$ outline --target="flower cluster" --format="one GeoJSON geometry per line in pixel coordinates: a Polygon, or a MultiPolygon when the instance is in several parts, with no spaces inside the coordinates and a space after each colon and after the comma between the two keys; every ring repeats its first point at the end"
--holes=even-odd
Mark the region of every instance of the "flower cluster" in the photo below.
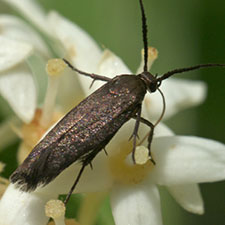
{"type": "MultiPolygon", "coordinates": [[[[54,11],[45,14],[39,5],[33,0],[3,0],[8,4],[22,14],[33,26],[28,25],[26,21],[11,15],[0,15],[0,93],[10,106],[14,113],[0,126],[0,151],[19,136],[21,142],[18,152],[18,160],[20,164],[48,129],[71,108],[103,84],[96,81],[91,89],[89,89],[91,80],[81,75],[76,75],[68,69],[63,67],[60,60],[56,60],[53,65],[47,67],[47,72],[43,69],[48,59],[54,56],[67,58],[72,64],[81,70],[110,77],[122,74],[132,74],[122,60],[108,49],[102,50],[88,34],[76,25],[54,11]]],[[[130,153],[132,146],[128,139],[134,126],[134,121],[130,121],[122,127],[107,147],[108,156],[101,152],[93,161],[93,170],[87,168],[74,192],[79,193],[93,193],[98,192],[98,194],[86,194],[92,202],[92,208],[84,205],[80,220],[81,224],[92,224],[94,219],[93,212],[106,192],[109,194],[113,216],[116,225],[129,224],[133,225],[140,224],[144,225],[150,224],[161,225],[162,221],[159,192],[156,185],[164,185],[178,203],[185,209],[191,212],[200,214],[204,212],[203,202],[199,188],[197,183],[218,181],[225,179],[225,146],[215,141],[197,137],[177,136],[167,127],[163,124],[159,124],[156,129],[152,145],[152,153],[157,164],[153,165],[150,161],[134,165],[131,160],[130,153]]],[[[56,224],[65,224],[64,208],[59,205],[59,209],[53,206],[59,203],[48,201],[57,198],[59,194],[67,194],[81,165],[74,163],[48,185],[30,193],[21,192],[11,184],[6,188],[8,181],[0,177],[0,224],[9,225],[13,224],[20,225],[28,224],[43,225],[48,223],[49,217],[53,218],[56,224]]],[[[181,110],[199,104],[205,99],[205,83],[171,78],[163,83],[161,88],[165,96],[167,104],[165,118],[169,117],[181,110]]],[[[161,113],[162,107],[161,95],[157,93],[152,95],[147,94],[143,104],[143,117],[156,121],[161,113]]],[[[157,57],[157,49],[150,47],[149,52],[149,67],[157,57]]],[[[141,125],[139,136],[144,137],[148,131],[146,127],[141,125]]],[[[139,66],[138,73],[143,64],[143,59],[139,66]]],[[[77,224],[74,220],[66,223],[77,224]]],[[[0,173],[3,168],[0,163],[0,173]]]]}

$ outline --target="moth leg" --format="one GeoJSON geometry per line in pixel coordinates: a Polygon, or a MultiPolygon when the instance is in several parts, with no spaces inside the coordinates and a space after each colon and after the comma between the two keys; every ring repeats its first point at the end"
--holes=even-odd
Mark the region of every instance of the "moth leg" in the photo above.
{"type": "MultiPolygon", "coordinates": [[[[151,160],[153,164],[156,164],[152,156],[151,155],[151,145],[154,132],[155,125],[153,124],[149,121],[141,117],[139,118],[140,122],[141,122],[150,127],[150,131],[148,135],[148,146],[147,146],[148,148],[150,160],[151,160]]],[[[135,119],[137,119],[137,116],[132,117],[135,119]]]]}
{"type": "Polygon", "coordinates": [[[91,161],[89,164],[91,169],[92,170],[93,170],[93,166],[91,161]]]}
{"type": "Polygon", "coordinates": [[[132,159],[135,164],[135,154],[136,146],[136,142],[138,135],[138,131],[140,123],[141,115],[141,106],[140,106],[136,114],[136,116],[132,117],[136,119],[136,121],[135,125],[134,130],[130,138],[130,140],[133,136],[133,144],[132,155],[132,159]]]}
{"type": "Polygon", "coordinates": [[[108,154],[105,148],[103,148],[104,151],[106,156],[108,156],[108,154]]]}
{"type": "MultiPolygon", "coordinates": [[[[93,81],[98,80],[105,81],[107,82],[111,80],[112,79],[105,76],[99,75],[92,73],[88,73],[80,70],[74,67],[70,62],[65,59],[63,59],[66,64],[73,70],[79,73],[80,74],[87,76],[93,79],[93,81]]],[[[92,84],[93,86],[93,83],[92,84]]]]}
{"type": "Polygon", "coordinates": [[[87,164],[85,163],[84,162],[78,174],[74,183],[66,197],[65,201],[64,199],[64,204],[66,205],[70,198],[72,193],[73,193],[74,190],[77,184],[78,183],[81,176],[87,164]]]}

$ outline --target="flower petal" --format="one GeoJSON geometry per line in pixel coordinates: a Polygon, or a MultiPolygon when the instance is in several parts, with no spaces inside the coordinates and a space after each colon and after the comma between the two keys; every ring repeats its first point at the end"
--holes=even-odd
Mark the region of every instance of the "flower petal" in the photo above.
{"type": "Polygon", "coordinates": [[[101,51],[100,49],[90,35],[83,30],[75,24],[60,15],[56,12],[51,11],[48,16],[48,22],[51,29],[55,37],[56,37],[60,40],[62,45],[63,45],[67,52],[67,56],[71,58],[75,66],[81,70],[92,73],[96,71],[96,67],[101,55],[101,51]],[[57,26],[54,25],[57,24],[57,26]]]}
{"type": "Polygon", "coordinates": [[[154,138],[162,136],[174,136],[174,132],[168,127],[163,123],[159,123],[155,128],[154,133],[154,138]]]}
{"type": "Polygon", "coordinates": [[[122,60],[121,58],[120,58],[112,52],[110,50],[106,49],[103,53],[97,69],[97,73],[102,74],[108,77],[113,78],[117,75],[126,74],[132,74],[131,72],[122,60]]]}
{"type": "Polygon", "coordinates": [[[33,117],[36,106],[36,100],[37,98],[36,93],[36,89],[34,81],[28,69],[25,65],[20,65],[16,67],[15,68],[8,71],[4,72],[4,75],[0,75],[0,93],[8,102],[14,111],[24,122],[28,123],[33,117]]]}
{"type": "Polygon", "coordinates": [[[17,10],[24,16],[28,18],[28,20],[29,20],[40,29],[45,32],[49,34],[51,34],[49,30],[48,26],[46,22],[46,17],[44,12],[42,8],[33,0],[19,0],[21,1],[13,0],[2,0],[13,7],[17,10]]]}
{"type": "Polygon", "coordinates": [[[162,221],[160,205],[160,199],[158,191],[155,185],[150,186],[143,184],[137,184],[139,185],[127,186],[120,186],[114,187],[111,193],[111,203],[112,211],[116,225],[125,225],[123,224],[135,225],[139,224],[144,225],[154,224],[155,225],[161,225],[162,221]]]}
{"type": "Polygon", "coordinates": [[[62,75],[59,79],[60,79],[60,84],[59,88],[60,90],[57,94],[58,104],[59,104],[61,108],[60,107],[61,112],[67,112],[80,103],[85,97],[85,95],[80,84],[78,76],[80,76],[79,74],[77,77],[75,73],[68,68],[67,73],[62,75]]]}
{"type": "Polygon", "coordinates": [[[179,204],[186,210],[193,213],[199,214],[203,214],[204,212],[204,205],[200,190],[198,185],[196,184],[186,184],[182,185],[172,186],[167,187],[170,193],[179,204]]]}
{"type": "Polygon", "coordinates": [[[17,17],[9,15],[1,15],[0,17],[1,35],[13,40],[21,41],[26,43],[30,43],[33,47],[43,55],[45,56],[49,56],[49,53],[46,45],[44,42],[40,37],[37,32],[36,32],[30,27],[22,20],[17,17]]]}
{"type": "Polygon", "coordinates": [[[216,141],[211,140],[202,138],[195,137],[175,136],[171,136],[169,137],[161,137],[153,139],[152,148],[153,156],[156,162],[156,165],[152,172],[150,176],[157,184],[171,186],[176,185],[180,185],[189,183],[210,182],[219,181],[225,179],[225,145],[216,141]]]}
{"type": "Polygon", "coordinates": [[[0,52],[0,72],[1,72],[10,68],[18,64],[23,61],[29,56],[32,51],[32,46],[29,44],[22,42],[11,40],[2,36],[0,36],[0,47],[1,45],[0,52]]]}
{"type": "MultiPolygon", "coordinates": [[[[50,12],[48,16],[48,23],[55,37],[59,39],[62,45],[66,51],[66,57],[68,57],[76,67],[83,71],[92,73],[96,73],[97,65],[100,59],[101,55],[101,51],[99,47],[89,34],[88,34],[78,26],[60,15],[56,12],[50,12]],[[57,24],[57,26],[54,25],[57,24]]],[[[81,85],[84,86],[85,90],[90,88],[86,88],[85,84],[91,84],[91,79],[86,77],[82,75],[78,75],[78,77],[81,81],[81,85]]]]}
{"type": "MultiPolygon", "coordinates": [[[[118,75],[125,74],[131,74],[131,72],[122,60],[116,55],[112,52],[110,50],[106,49],[102,54],[101,58],[98,64],[96,73],[101,75],[106,76],[110,78],[113,78],[118,75]]],[[[85,93],[88,95],[92,93],[94,91],[102,86],[105,82],[99,81],[94,82],[90,90],[90,87],[89,89],[91,81],[90,81],[83,84],[85,85],[84,87],[85,93]]]]}
{"type": "Polygon", "coordinates": [[[46,217],[44,208],[47,201],[52,198],[56,198],[58,196],[52,195],[45,195],[37,194],[33,192],[32,193],[22,192],[15,188],[14,185],[10,184],[0,201],[0,223],[6,225],[10,225],[14,224],[19,225],[41,225],[46,224],[49,219],[50,218],[46,217]]]}
{"type": "MultiPolygon", "coordinates": [[[[206,94],[206,86],[204,82],[198,81],[190,81],[190,80],[170,78],[171,79],[166,80],[162,82],[162,86],[160,88],[165,96],[166,104],[166,111],[163,119],[170,117],[181,110],[190,107],[197,105],[203,102],[205,98],[206,94]]],[[[157,120],[162,111],[162,97],[158,91],[152,94],[147,94],[144,100],[144,107],[143,114],[149,118],[157,120]]]]}

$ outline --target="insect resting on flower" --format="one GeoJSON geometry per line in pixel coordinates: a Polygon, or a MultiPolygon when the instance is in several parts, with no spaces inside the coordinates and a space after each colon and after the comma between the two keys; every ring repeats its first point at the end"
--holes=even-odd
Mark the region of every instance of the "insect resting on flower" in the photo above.
{"type": "Polygon", "coordinates": [[[147,125],[150,129],[148,136],[148,152],[150,160],[155,163],[154,159],[151,156],[151,144],[155,128],[162,118],[165,111],[165,100],[162,92],[159,87],[164,80],[177,73],[181,73],[206,67],[225,66],[225,64],[203,64],[186,68],[176,69],[168,72],[158,77],[150,73],[147,68],[148,56],[147,27],[145,14],[142,0],[139,0],[141,8],[144,50],[144,65],[143,72],[137,75],[125,74],[116,76],[112,79],[104,76],[84,72],[74,67],[64,58],[64,62],[71,68],[82,75],[89,76],[94,81],[99,80],[108,82],[86,98],[75,107],[58,122],[55,126],[34,148],[25,160],[11,176],[11,182],[16,183],[19,188],[24,191],[33,191],[40,185],[46,185],[61,173],[65,169],[75,162],[81,162],[81,168],[69,193],[64,203],[67,203],[86,166],[90,164],[95,157],[109,142],[125,122],[131,119],[137,120],[132,134],[133,140],[132,158],[135,164],[135,153],[137,136],[140,123],[147,125]],[[147,120],[141,117],[142,102],[147,91],[152,92],[159,91],[162,97],[163,105],[163,109],[159,118],[154,124],[147,120]]]}

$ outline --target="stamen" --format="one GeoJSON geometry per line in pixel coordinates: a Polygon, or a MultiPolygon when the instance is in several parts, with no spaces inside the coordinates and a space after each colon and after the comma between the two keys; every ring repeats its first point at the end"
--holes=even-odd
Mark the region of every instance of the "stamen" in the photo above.
{"type": "Polygon", "coordinates": [[[149,156],[149,152],[148,149],[144,146],[138,146],[136,147],[135,156],[134,154],[136,164],[140,165],[144,165],[146,163],[148,162],[146,161],[150,160],[149,156]]]}
{"type": "MultiPolygon", "coordinates": [[[[150,70],[152,65],[154,62],[158,57],[158,52],[156,48],[152,47],[148,47],[148,64],[147,62],[148,68],[147,67],[148,71],[150,70]]],[[[144,49],[142,49],[141,53],[142,59],[139,67],[137,71],[137,74],[141,74],[139,73],[143,72],[144,60],[144,49]]]]}
{"type": "MultiPolygon", "coordinates": [[[[66,219],[66,225],[82,225],[76,221],[74,220],[76,219],[66,219]]],[[[50,225],[55,225],[54,221],[51,221],[47,224],[50,225]]]]}
{"type": "Polygon", "coordinates": [[[43,107],[43,111],[41,121],[40,119],[40,124],[44,127],[48,126],[51,121],[52,116],[53,114],[55,103],[58,87],[60,79],[59,78],[60,76],[58,75],[61,75],[66,67],[66,66],[65,62],[61,59],[52,59],[50,60],[49,60],[46,66],[46,70],[49,76],[48,77],[48,85],[44,103],[43,107]]]}
{"type": "Polygon", "coordinates": [[[55,224],[56,225],[65,225],[65,210],[66,210],[65,206],[63,202],[59,200],[51,200],[47,202],[45,206],[45,213],[47,217],[51,217],[54,220],[55,224]]]}
{"type": "Polygon", "coordinates": [[[51,76],[55,76],[59,75],[63,72],[67,65],[65,64],[64,60],[56,58],[54,59],[52,59],[48,60],[48,62],[46,66],[46,70],[49,75],[51,76]]]}
{"type": "MultiPolygon", "coordinates": [[[[148,157],[143,157],[143,159],[137,159],[139,163],[140,164],[133,164],[131,156],[132,146],[133,145],[126,142],[127,143],[121,143],[119,152],[114,155],[110,156],[109,160],[110,169],[111,173],[114,178],[115,182],[121,183],[124,184],[135,184],[139,183],[146,177],[149,172],[153,167],[153,163],[149,160],[149,156],[147,160],[145,159],[148,157]],[[146,160],[146,163],[143,162],[146,160]]],[[[135,152],[135,160],[136,158],[136,154],[140,154],[135,152]]],[[[136,152],[139,150],[140,149],[136,149],[136,152]]],[[[138,156],[137,156],[137,158],[142,158],[138,156]]]]}

